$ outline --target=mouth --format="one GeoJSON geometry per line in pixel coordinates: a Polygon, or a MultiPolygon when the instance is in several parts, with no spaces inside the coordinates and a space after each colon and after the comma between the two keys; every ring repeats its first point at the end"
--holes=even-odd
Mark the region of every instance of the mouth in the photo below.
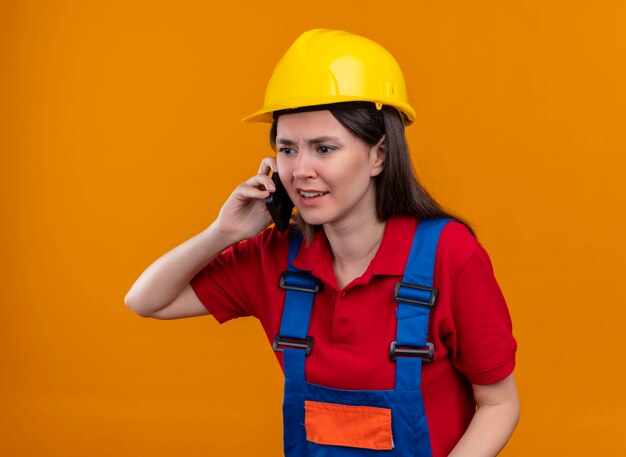
{"type": "Polygon", "coordinates": [[[322,196],[328,194],[328,192],[314,191],[308,191],[298,190],[298,194],[303,198],[306,199],[310,199],[322,196]]]}

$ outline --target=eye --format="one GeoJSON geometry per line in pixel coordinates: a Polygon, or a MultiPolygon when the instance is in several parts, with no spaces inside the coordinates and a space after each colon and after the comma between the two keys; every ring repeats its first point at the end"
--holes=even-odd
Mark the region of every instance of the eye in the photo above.
{"type": "Polygon", "coordinates": [[[321,145],[317,147],[317,149],[319,153],[325,154],[329,153],[335,150],[336,148],[331,146],[321,145]]]}
{"type": "Polygon", "coordinates": [[[295,151],[293,148],[287,147],[280,147],[279,150],[280,153],[284,155],[289,155],[295,153],[295,151]]]}

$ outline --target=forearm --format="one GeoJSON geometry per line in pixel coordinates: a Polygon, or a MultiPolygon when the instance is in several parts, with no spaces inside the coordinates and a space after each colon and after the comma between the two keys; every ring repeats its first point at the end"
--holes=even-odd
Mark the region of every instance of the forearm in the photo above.
{"type": "MultiPolygon", "coordinates": [[[[204,231],[168,252],[148,267],[132,286],[125,299],[126,305],[138,315],[150,316],[166,307],[179,297],[194,276],[226,248],[238,242],[255,236],[272,222],[265,204],[265,199],[276,189],[268,173],[270,169],[276,169],[274,158],[266,158],[262,162],[258,173],[236,188],[222,207],[217,219],[204,231]]],[[[168,315],[184,316],[188,314],[179,310],[168,315]]],[[[183,303],[183,308],[188,307],[190,303],[183,303]]]]}
{"type": "Polygon", "coordinates": [[[448,457],[492,457],[497,455],[505,445],[509,439],[517,423],[519,415],[519,408],[515,408],[509,405],[496,405],[492,406],[484,406],[478,409],[473,418],[467,430],[452,452],[448,457]]]}
{"type": "Polygon", "coordinates": [[[141,315],[149,315],[163,308],[173,301],[181,292],[195,275],[225,249],[235,241],[216,229],[214,224],[202,232],[163,255],[147,268],[135,282],[125,297],[125,302],[130,309],[141,315]]]}
{"type": "Polygon", "coordinates": [[[516,386],[513,373],[506,378],[494,384],[486,386],[473,385],[474,393],[478,406],[477,410],[466,432],[448,457],[492,457],[497,455],[506,444],[513,432],[519,419],[520,409],[516,386]]]}

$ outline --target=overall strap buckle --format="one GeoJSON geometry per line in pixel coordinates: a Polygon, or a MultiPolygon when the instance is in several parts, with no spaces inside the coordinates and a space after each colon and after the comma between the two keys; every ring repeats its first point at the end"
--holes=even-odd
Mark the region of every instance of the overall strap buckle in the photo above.
{"type": "Polygon", "coordinates": [[[320,281],[309,273],[293,271],[284,271],[280,277],[279,286],[284,289],[304,292],[317,293],[320,289],[320,281]]]}
{"type": "Polygon", "coordinates": [[[434,355],[434,343],[427,342],[425,347],[420,347],[401,345],[403,346],[397,345],[396,341],[393,341],[390,346],[390,357],[391,361],[396,361],[396,358],[401,357],[421,358],[424,362],[429,363],[433,361],[434,355]]]}
{"type": "Polygon", "coordinates": [[[313,342],[313,336],[308,336],[304,338],[283,337],[279,334],[277,334],[273,342],[273,349],[278,352],[284,352],[285,348],[296,349],[305,349],[305,355],[307,356],[311,353],[313,342]]]}
{"type": "Polygon", "coordinates": [[[399,281],[396,285],[394,291],[394,300],[401,303],[417,306],[423,306],[431,309],[435,303],[437,295],[437,288],[425,286],[399,281]]]}

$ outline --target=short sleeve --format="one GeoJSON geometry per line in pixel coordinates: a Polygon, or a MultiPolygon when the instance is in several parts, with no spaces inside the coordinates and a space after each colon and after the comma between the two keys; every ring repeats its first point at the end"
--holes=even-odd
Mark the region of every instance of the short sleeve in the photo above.
{"type": "Polygon", "coordinates": [[[246,305],[248,301],[243,290],[240,286],[237,271],[241,271],[244,265],[252,263],[252,258],[248,258],[246,262],[241,261],[242,257],[240,253],[242,247],[238,245],[230,247],[217,257],[191,280],[190,284],[198,297],[212,315],[221,323],[225,322],[231,319],[250,315],[250,311],[246,305]]]}
{"type": "Polygon", "coordinates": [[[474,384],[493,384],[507,376],[514,370],[517,345],[512,332],[512,324],[508,308],[500,288],[495,278],[491,262],[487,253],[481,245],[477,244],[474,251],[457,274],[452,283],[451,300],[451,309],[456,335],[453,353],[453,364],[474,384]]]}
{"type": "Polygon", "coordinates": [[[258,316],[259,308],[262,304],[265,290],[268,284],[277,282],[276,276],[280,274],[277,269],[275,259],[284,257],[286,262],[287,246],[284,235],[277,234],[274,229],[267,229],[256,237],[239,243],[228,248],[217,257],[191,280],[190,284],[199,299],[213,316],[221,323],[235,318],[249,316],[258,316]]]}

